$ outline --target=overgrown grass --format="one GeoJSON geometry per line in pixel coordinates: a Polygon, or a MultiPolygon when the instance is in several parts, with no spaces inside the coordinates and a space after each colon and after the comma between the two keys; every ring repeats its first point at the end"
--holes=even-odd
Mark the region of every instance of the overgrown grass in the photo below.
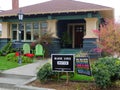
{"type": "Polygon", "coordinates": [[[4,56],[0,56],[0,70],[7,70],[13,68],[18,67],[22,65],[23,65],[27,64],[25,63],[20,64],[20,65],[16,62],[7,61],[6,57],[4,56]]]}
{"type": "MultiPolygon", "coordinates": [[[[70,78],[69,79],[69,80],[74,81],[86,81],[87,82],[94,81],[94,78],[91,76],[82,75],[75,73],[74,72],[74,76],[70,78]]],[[[66,75],[64,75],[59,78],[63,79],[66,79],[66,75]]]]}

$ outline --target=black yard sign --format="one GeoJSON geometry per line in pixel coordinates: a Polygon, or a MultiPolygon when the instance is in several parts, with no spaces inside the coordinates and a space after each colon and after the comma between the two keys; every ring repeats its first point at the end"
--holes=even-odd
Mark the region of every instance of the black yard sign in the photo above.
{"type": "Polygon", "coordinates": [[[74,70],[74,55],[68,54],[54,54],[51,56],[52,62],[52,69],[53,71],[62,72],[73,72],[74,70]]]}
{"type": "Polygon", "coordinates": [[[76,57],[75,60],[76,67],[78,75],[79,74],[81,74],[90,76],[91,74],[90,66],[89,59],[88,57],[76,57]]]}

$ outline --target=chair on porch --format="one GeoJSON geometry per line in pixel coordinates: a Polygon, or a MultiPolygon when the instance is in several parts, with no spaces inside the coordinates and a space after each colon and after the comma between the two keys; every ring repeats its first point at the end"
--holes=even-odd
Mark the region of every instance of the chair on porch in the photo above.
{"type": "Polygon", "coordinates": [[[30,52],[30,45],[26,43],[24,44],[23,45],[23,54],[31,53],[30,52]]]}
{"type": "Polygon", "coordinates": [[[35,56],[42,56],[44,60],[45,49],[44,51],[42,44],[41,46],[41,44],[37,44],[35,47],[35,56]]]}

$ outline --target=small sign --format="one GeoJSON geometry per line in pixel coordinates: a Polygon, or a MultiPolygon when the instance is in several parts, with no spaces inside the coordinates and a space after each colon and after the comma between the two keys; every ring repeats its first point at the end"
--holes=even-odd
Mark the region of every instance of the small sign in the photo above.
{"type": "Polygon", "coordinates": [[[70,54],[52,54],[51,58],[52,60],[52,69],[53,71],[64,72],[73,72],[74,70],[74,55],[70,54]]]}
{"type": "Polygon", "coordinates": [[[91,76],[91,72],[90,67],[89,58],[87,57],[76,57],[75,60],[76,67],[78,75],[79,74],[81,74],[91,76]]]}

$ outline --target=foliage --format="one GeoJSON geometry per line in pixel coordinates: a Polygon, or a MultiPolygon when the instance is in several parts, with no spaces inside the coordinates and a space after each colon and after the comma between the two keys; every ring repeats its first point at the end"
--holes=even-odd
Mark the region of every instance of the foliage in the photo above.
{"type": "Polygon", "coordinates": [[[22,56],[22,63],[32,63],[33,61],[33,59],[26,56],[22,56]]]}
{"type": "MultiPolygon", "coordinates": [[[[74,76],[70,77],[70,80],[73,81],[93,81],[94,80],[92,76],[81,75],[76,73],[74,73],[74,76]]],[[[63,75],[59,78],[63,79],[66,79],[66,75],[63,75]]]]}
{"type": "Polygon", "coordinates": [[[33,48],[37,45],[35,44],[50,44],[52,42],[53,36],[52,38],[53,34],[53,33],[49,31],[48,32],[40,36],[42,37],[38,38],[35,42],[32,42],[30,46],[33,48]]]}
{"type": "Polygon", "coordinates": [[[23,63],[20,65],[16,62],[12,62],[7,60],[8,59],[4,57],[6,56],[0,56],[0,70],[8,70],[9,69],[19,67],[17,66],[25,65],[25,63],[23,63]]]}
{"type": "MultiPolygon", "coordinates": [[[[60,79],[66,79],[66,73],[64,72],[58,72],[60,73],[56,72],[53,72],[51,68],[51,64],[49,63],[44,64],[46,65],[42,65],[44,66],[40,68],[37,74],[37,78],[43,83],[51,79],[59,79],[60,76],[60,79]]],[[[76,74],[78,73],[69,72],[69,76],[70,80],[75,81],[93,81],[93,77],[89,76],[82,75],[76,74]]]]}
{"type": "MultiPolygon", "coordinates": [[[[10,53],[6,55],[6,59],[9,61],[16,62],[18,62],[18,57],[20,57],[15,55],[17,54],[14,53],[10,53]]],[[[22,63],[31,63],[33,61],[32,58],[30,58],[26,56],[21,56],[22,60],[22,63]]]]}
{"type": "Polygon", "coordinates": [[[2,46],[1,53],[3,55],[5,55],[14,51],[14,48],[12,48],[12,42],[8,42],[3,48],[2,46]]]}
{"type": "Polygon", "coordinates": [[[87,56],[88,56],[88,53],[84,51],[84,53],[81,49],[80,52],[76,53],[75,56],[76,57],[84,56],[82,57],[87,56]]]}
{"type": "Polygon", "coordinates": [[[115,55],[115,54],[119,55],[120,53],[120,47],[119,49],[120,43],[120,36],[119,38],[120,34],[120,24],[119,23],[115,23],[115,21],[113,20],[106,20],[106,23],[101,25],[100,28],[100,30],[93,30],[95,34],[99,37],[99,39],[97,43],[97,45],[103,50],[101,51],[108,55],[115,55]]]}
{"type": "Polygon", "coordinates": [[[92,65],[92,73],[94,77],[95,81],[98,86],[102,88],[106,88],[106,87],[111,85],[112,83],[113,82],[119,79],[120,79],[120,60],[116,58],[110,57],[103,57],[105,58],[101,58],[96,62],[92,65]]]}
{"type": "Polygon", "coordinates": [[[48,57],[49,53],[49,46],[52,42],[53,38],[53,33],[50,31],[48,31],[48,32],[40,36],[42,37],[39,38],[35,41],[30,44],[31,48],[34,49],[35,49],[36,44],[40,44],[43,45],[43,46],[45,50],[45,57],[48,57]]]}
{"type": "Polygon", "coordinates": [[[49,63],[44,64],[46,65],[42,65],[44,66],[40,68],[37,74],[37,78],[42,82],[44,82],[48,80],[52,77],[56,75],[56,73],[52,71],[51,66],[51,64],[49,63]]]}
{"type": "Polygon", "coordinates": [[[71,44],[72,43],[72,39],[71,39],[69,34],[67,32],[63,32],[63,34],[61,40],[63,44],[71,44]]]}

